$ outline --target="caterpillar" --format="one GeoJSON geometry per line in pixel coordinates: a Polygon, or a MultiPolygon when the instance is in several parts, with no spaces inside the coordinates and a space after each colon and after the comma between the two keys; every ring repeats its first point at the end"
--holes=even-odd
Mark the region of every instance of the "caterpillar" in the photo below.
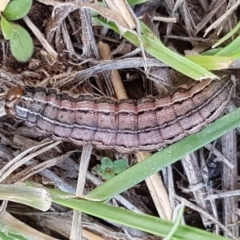
{"type": "Polygon", "coordinates": [[[125,99],[117,101],[109,97],[94,97],[89,94],[81,94],[77,96],[51,88],[36,87],[16,88],[10,89],[6,95],[5,104],[5,112],[9,115],[25,121],[26,125],[35,128],[39,133],[48,134],[52,139],[57,140],[68,141],[79,146],[83,146],[87,144],[92,144],[98,149],[113,149],[121,153],[129,153],[139,151],[153,151],[180,140],[184,137],[199,131],[205,126],[215,120],[221,115],[230,99],[234,89],[234,83],[230,78],[223,80],[205,80],[196,84],[190,89],[183,93],[177,92],[173,96],[164,98],[148,97],[137,100],[133,100],[125,99]]]}

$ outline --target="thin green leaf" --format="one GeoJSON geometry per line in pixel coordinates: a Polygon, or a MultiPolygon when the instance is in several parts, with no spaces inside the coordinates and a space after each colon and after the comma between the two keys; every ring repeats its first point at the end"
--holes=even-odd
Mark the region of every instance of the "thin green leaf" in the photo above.
{"type": "Polygon", "coordinates": [[[21,221],[16,218],[7,212],[5,211],[1,214],[0,223],[0,239],[3,240],[7,239],[12,240],[30,240],[51,239],[55,239],[48,236],[43,233],[38,231],[21,221]]]}
{"type": "Polygon", "coordinates": [[[234,111],[226,115],[214,122],[210,124],[204,129],[197,134],[193,134],[153,155],[141,162],[133,166],[122,173],[118,175],[109,181],[96,188],[92,191],[85,196],[90,199],[101,201],[105,201],[115,196],[137,184],[153,174],[161,170],[167,166],[177,161],[186,155],[202,147],[208,143],[218,138],[233,129],[240,125],[240,107],[234,111]]]}
{"type": "Polygon", "coordinates": [[[212,47],[213,48],[215,48],[227,40],[231,37],[236,33],[239,31],[240,27],[240,22],[238,22],[238,24],[228,33],[223,37],[216,42],[212,47]]]}
{"type": "Polygon", "coordinates": [[[229,44],[216,53],[215,56],[229,56],[231,57],[238,54],[239,56],[240,54],[240,49],[239,51],[240,45],[240,36],[239,36],[229,44]]]}
{"type": "Polygon", "coordinates": [[[13,55],[18,61],[23,62],[27,61],[32,55],[33,53],[33,45],[31,37],[27,31],[25,29],[18,25],[15,24],[13,25],[14,29],[14,33],[13,37],[10,40],[10,49],[13,55]]]}
{"type": "Polygon", "coordinates": [[[236,59],[232,57],[218,56],[209,56],[193,55],[191,56],[187,56],[187,58],[193,62],[194,62],[209,70],[217,70],[228,69],[235,60],[236,59]]]}
{"type": "Polygon", "coordinates": [[[0,225],[0,239],[3,240],[28,240],[28,238],[26,238],[16,233],[13,233],[9,231],[10,232],[6,232],[6,228],[8,227],[5,227],[1,226],[1,223],[0,225]]]}
{"type": "Polygon", "coordinates": [[[135,5],[144,3],[148,1],[149,0],[128,0],[129,5],[131,6],[135,6],[135,5]]]}
{"type": "Polygon", "coordinates": [[[203,56],[213,56],[214,55],[222,49],[223,48],[218,48],[214,49],[211,49],[206,51],[200,54],[203,56]]]}
{"type": "Polygon", "coordinates": [[[22,18],[27,15],[32,5],[32,0],[12,0],[7,6],[2,14],[3,14],[4,17],[9,20],[17,20],[22,18]]]}
{"type": "Polygon", "coordinates": [[[175,221],[174,220],[174,224],[171,230],[168,234],[163,240],[171,240],[173,236],[177,230],[177,229],[179,226],[181,222],[182,216],[183,218],[184,210],[184,204],[181,205],[179,210],[175,221]]]}
{"type": "MultiPolygon", "coordinates": [[[[154,57],[187,76],[191,78],[196,80],[200,80],[208,78],[218,78],[217,76],[200,66],[184,57],[172,51],[163,45],[163,43],[154,35],[150,29],[146,27],[143,23],[140,22],[142,32],[141,39],[143,46],[144,50],[150,54],[154,57]]],[[[103,26],[107,27],[119,33],[118,29],[114,23],[108,22],[101,18],[93,17],[92,19],[94,23],[103,26]]],[[[130,42],[136,46],[140,46],[140,43],[138,37],[135,33],[128,31],[123,34],[124,38],[125,38],[130,42]]]]}
{"type": "MultiPolygon", "coordinates": [[[[53,202],[69,208],[77,210],[96,217],[121,224],[127,226],[135,228],[155,235],[164,237],[170,232],[173,226],[173,223],[159,218],[144,214],[135,213],[129,210],[111,206],[101,203],[78,199],[73,195],[67,194],[55,189],[49,189],[53,202]]],[[[190,240],[198,238],[204,240],[228,240],[220,236],[214,235],[206,231],[191,227],[179,225],[172,238],[174,240],[190,240]]]]}

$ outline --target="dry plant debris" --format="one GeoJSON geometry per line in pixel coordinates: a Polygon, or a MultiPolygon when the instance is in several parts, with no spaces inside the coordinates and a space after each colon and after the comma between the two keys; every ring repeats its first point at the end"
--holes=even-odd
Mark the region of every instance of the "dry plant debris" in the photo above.
{"type": "MultiPolygon", "coordinates": [[[[137,99],[145,96],[161,94],[163,96],[171,95],[179,86],[188,88],[192,82],[144,52],[142,44],[137,48],[125,40],[122,36],[127,31],[135,32],[141,43],[138,18],[144,22],[162,41],[169,48],[181,54],[187,52],[197,54],[207,49],[221,37],[236,25],[238,1],[200,1],[150,1],[130,7],[125,1],[106,1],[107,8],[96,1],[89,3],[82,1],[69,1],[40,0],[34,1],[30,12],[19,24],[27,26],[33,38],[34,46],[34,53],[31,59],[25,63],[17,62],[11,55],[1,34],[1,65],[0,72],[2,95],[13,87],[39,86],[77,93],[90,93],[96,96],[107,95],[118,99],[127,98],[137,99]],[[120,35],[105,27],[93,25],[91,19],[93,14],[93,10],[109,21],[113,21],[118,27],[120,35]]],[[[237,162],[239,129],[236,129],[196,152],[189,154],[178,162],[140,184],[109,201],[111,205],[124,207],[138,213],[144,213],[170,220],[174,217],[177,206],[182,202],[187,206],[184,216],[185,223],[235,239],[239,239],[238,179],[237,162]]],[[[52,142],[25,126],[21,121],[4,116],[0,122],[0,178],[1,184],[19,184],[27,180],[56,188],[64,191],[82,196],[103,182],[89,171],[98,163],[102,157],[107,156],[112,159],[124,157],[131,166],[151,153],[143,152],[121,156],[115,151],[98,151],[90,146],[80,148],[65,142],[52,142]]],[[[161,238],[111,222],[105,222],[78,212],[69,212],[67,208],[53,204],[50,211],[43,213],[19,204],[3,201],[1,215],[4,222],[20,224],[17,218],[26,223],[20,228],[42,239],[81,239],[119,239],[159,239],[161,238]]],[[[227,109],[236,107],[234,102],[239,102],[238,85],[237,82],[235,101],[230,103],[227,109]]],[[[234,69],[224,74],[237,74],[234,69]]]]}

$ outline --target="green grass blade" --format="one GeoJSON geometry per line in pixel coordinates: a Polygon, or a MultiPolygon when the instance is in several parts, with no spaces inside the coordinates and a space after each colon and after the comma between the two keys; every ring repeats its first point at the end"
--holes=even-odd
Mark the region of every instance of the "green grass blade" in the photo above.
{"type": "MultiPolygon", "coordinates": [[[[173,223],[159,218],[144,214],[135,213],[129,210],[111,206],[101,203],[78,199],[74,199],[75,196],[64,193],[58,190],[52,189],[48,189],[54,202],[63,206],[71,208],[85,213],[99,218],[118,223],[127,226],[135,228],[149,233],[160,236],[167,236],[172,229],[174,225],[173,223]]],[[[190,240],[198,238],[204,240],[225,240],[227,239],[220,236],[214,235],[206,231],[191,227],[179,225],[172,237],[173,240],[190,240]]]]}
{"type": "Polygon", "coordinates": [[[219,56],[230,56],[230,57],[235,55],[239,55],[240,53],[239,49],[240,47],[240,36],[239,36],[229,44],[223,48],[214,55],[219,56]]]}
{"type": "Polygon", "coordinates": [[[227,40],[231,37],[236,33],[239,31],[240,27],[240,22],[238,22],[238,24],[222,38],[215,43],[212,47],[212,48],[216,48],[217,47],[227,40]]]}
{"type": "Polygon", "coordinates": [[[141,4],[146,2],[149,0],[129,0],[127,1],[130,6],[134,6],[138,4],[141,4]]]}
{"type": "Polygon", "coordinates": [[[1,229],[3,229],[2,225],[1,227],[1,222],[0,225],[0,239],[3,240],[28,240],[28,239],[16,233],[12,233],[9,229],[9,231],[10,232],[6,233],[7,226],[6,228],[4,225],[4,231],[1,231],[1,229]]]}
{"type": "Polygon", "coordinates": [[[168,234],[163,240],[171,240],[172,238],[172,237],[176,231],[181,222],[182,216],[183,218],[184,210],[185,208],[183,204],[181,204],[180,208],[179,208],[177,216],[175,222],[174,220],[174,224],[171,230],[168,234]]]}
{"type": "MultiPolygon", "coordinates": [[[[213,79],[218,77],[204,68],[197,64],[178,54],[165,47],[161,41],[154,35],[150,29],[146,27],[143,23],[140,23],[142,32],[141,39],[143,47],[146,52],[150,54],[154,57],[187,76],[193,79],[198,80],[209,78],[213,79]]],[[[96,24],[107,27],[119,33],[118,29],[115,24],[106,21],[102,19],[97,17],[93,17],[93,22],[96,24]]],[[[136,46],[140,46],[140,43],[138,37],[135,33],[128,31],[122,35],[130,42],[136,46]]]]}
{"type": "Polygon", "coordinates": [[[6,211],[5,211],[1,214],[0,223],[0,239],[3,240],[42,240],[44,239],[53,240],[56,238],[53,238],[31,227],[13,216],[6,211]]]}
{"type": "Polygon", "coordinates": [[[196,63],[209,70],[214,70],[229,69],[229,68],[233,63],[235,59],[234,57],[220,56],[210,56],[194,55],[192,56],[187,56],[188,59],[196,63]]]}
{"type": "Polygon", "coordinates": [[[208,143],[218,138],[233,129],[240,125],[240,107],[234,111],[226,115],[214,122],[210,124],[204,129],[197,134],[193,134],[174,144],[168,147],[153,155],[141,162],[133,166],[122,173],[118,175],[109,181],[96,188],[92,191],[87,194],[86,197],[97,201],[105,201],[115,196],[137,184],[153,174],[161,170],[167,166],[177,161],[183,157],[187,154],[192,152],[202,147],[208,143]]]}

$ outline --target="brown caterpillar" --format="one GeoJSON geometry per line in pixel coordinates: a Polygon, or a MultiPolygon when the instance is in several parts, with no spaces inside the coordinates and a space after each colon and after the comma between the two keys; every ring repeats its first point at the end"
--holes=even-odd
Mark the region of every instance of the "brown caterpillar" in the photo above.
{"type": "Polygon", "coordinates": [[[40,87],[28,87],[23,90],[19,88],[10,90],[6,96],[6,101],[5,108],[7,113],[25,121],[27,125],[35,128],[38,132],[50,135],[51,139],[58,140],[69,141],[77,145],[82,146],[88,144],[92,144],[99,149],[114,149],[119,152],[124,153],[135,152],[140,150],[145,151],[152,151],[173,143],[190,134],[198,132],[205,126],[219,117],[222,113],[232,94],[234,87],[232,80],[205,80],[195,85],[188,91],[184,93],[175,93],[172,97],[160,98],[148,97],[136,101],[128,99],[117,101],[107,97],[94,98],[92,95],[82,94],[78,96],[72,96],[66,93],[60,93],[55,89],[48,89],[40,87]]]}

